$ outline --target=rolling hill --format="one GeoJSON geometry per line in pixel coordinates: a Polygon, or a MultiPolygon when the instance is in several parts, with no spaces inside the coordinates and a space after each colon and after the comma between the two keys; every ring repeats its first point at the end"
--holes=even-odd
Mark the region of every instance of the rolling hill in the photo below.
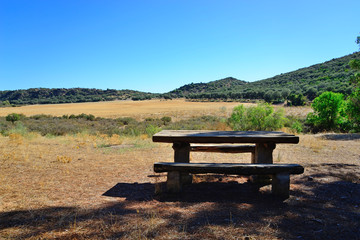
{"type": "Polygon", "coordinates": [[[155,98],[183,98],[201,100],[227,100],[260,99],[269,98],[275,100],[282,100],[291,94],[302,94],[311,100],[325,91],[332,91],[342,93],[346,95],[351,94],[352,88],[349,83],[349,79],[354,73],[348,64],[351,59],[360,59],[360,51],[349,55],[287,73],[282,74],[263,80],[252,82],[248,82],[231,77],[205,83],[193,83],[185,85],[167,93],[159,94],[129,90],[119,90],[109,89],[105,90],[82,88],[73,88],[69,89],[61,88],[50,89],[46,88],[35,88],[24,90],[4,91],[0,91],[0,105],[4,106],[30,104],[42,104],[103,101],[122,100],[128,99],[137,100],[143,100],[155,98]]]}
{"type": "Polygon", "coordinates": [[[287,73],[278,75],[271,78],[253,82],[246,82],[233,78],[229,78],[207,83],[189,84],[168,93],[174,97],[182,96],[193,99],[264,99],[266,94],[271,94],[280,97],[291,94],[302,94],[311,100],[325,91],[332,91],[342,93],[346,95],[351,93],[352,89],[349,83],[350,77],[354,74],[354,70],[351,70],[348,64],[351,59],[360,59],[360,51],[340,58],[333,59],[329,61],[287,73]]]}

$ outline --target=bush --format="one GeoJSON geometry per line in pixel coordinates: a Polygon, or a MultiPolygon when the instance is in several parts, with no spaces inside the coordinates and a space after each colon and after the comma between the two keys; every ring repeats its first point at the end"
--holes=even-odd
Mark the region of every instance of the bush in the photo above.
{"type": "Polygon", "coordinates": [[[268,104],[259,104],[255,107],[246,108],[242,105],[235,107],[231,116],[228,120],[229,124],[233,130],[240,130],[244,131],[251,130],[265,130],[270,131],[279,129],[283,127],[287,119],[284,117],[284,113],[283,109],[279,110],[275,112],[272,106],[268,104]]]}
{"type": "Polygon", "coordinates": [[[165,116],[160,119],[163,123],[163,125],[166,125],[172,121],[171,117],[165,116]]]}
{"type": "Polygon", "coordinates": [[[299,133],[303,132],[303,126],[301,122],[297,121],[295,121],[291,126],[291,130],[297,133],[299,133]]]}
{"type": "Polygon", "coordinates": [[[306,97],[301,94],[291,94],[290,96],[289,94],[287,105],[290,106],[304,106],[306,103],[306,97]]]}
{"type": "Polygon", "coordinates": [[[314,113],[309,113],[307,117],[307,123],[313,126],[317,130],[339,130],[342,123],[346,121],[340,114],[343,110],[344,104],[343,95],[339,93],[328,92],[324,92],[318,97],[314,100],[311,106],[314,110],[314,113]]]}
{"type": "Polygon", "coordinates": [[[156,126],[150,125],[148,127],[147,125],[145,132],[146,130],[146,134],[150,137],[151,137],[155,134],[161,131],[162,129],[156,126]]]}
{"type": "Polygon", "coordinates": [[[16,113],[12,113],[6,116],[6,121],[8,121],[12,122],[13,125],[15,122],[20,120],[20,115],[16,113]]]}

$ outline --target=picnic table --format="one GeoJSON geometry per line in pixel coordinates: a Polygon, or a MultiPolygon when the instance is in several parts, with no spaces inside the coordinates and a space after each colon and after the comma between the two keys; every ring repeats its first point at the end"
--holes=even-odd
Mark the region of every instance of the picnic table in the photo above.
{"type": "MultiPolygon", "coordinates": [[[[242,144],[247,143],[254,144],[254,157],[251,163],[273,163],[273,151],[276,147],[276,144],[282,144],[286,143],[291,144],[297,144],[299,141],[299,137],[294,135],[282,132],[256,131],[209,131],[187,130],[163,130],[153,136],[153,142],[173,143],[174,155],[174,162],[189,162],[189,158],[191,149],[191,144],[216,144],[220,150],[222,146],[221,144],[242,144]]],[[[228,146],[223,147],[223,149],[229,149],[239,147],[240,150],[242,145],[228,146]]],[[[209,150],[214,149],[215,145],[210,145],[209,150]]],[[[244,151],[246,147],[250,150],[249,145],[245,145],[244,151]]],[[[201,146],[206,149],[206,145],[201,146]]]]}
{"type": "Polygon", "coordinates": [[[297,144],[299,141],[299,137],[289,133],[270,131],[215,131],[183,130],[164,130],[152,136],[154,142],[172,143],[174,151],[174,163],[155,163],[154,168],[155,172],[168,172],[167,186],[169,191],[180,192],[182,185],[190,181],[189,173],[226,173],[244,175],[250,175],[255,174],[264,175],[268,174],[272,175],[273,192],[277,192],[284,196],[288,196],[289,186],[289,174],[299,174],[303,172],[303,167],[296,164],[273,164],[273,151],[276,147],[276,144],[297,144]],[[252,152],[251,164],[234,164],[196,163],[190,163],[190,151],[219,152],[228,152],[233,153],[252,152]]]}

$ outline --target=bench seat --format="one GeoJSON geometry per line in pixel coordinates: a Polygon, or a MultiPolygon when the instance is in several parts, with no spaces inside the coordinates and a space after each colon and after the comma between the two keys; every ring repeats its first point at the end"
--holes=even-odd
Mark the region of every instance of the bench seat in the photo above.
{"type": "Polygon", "coordinates": [[[284,199],[289,198],[290,178],[290,174],[301,174],[304,172],[304,168],[300,165],[296,164],[257,164],[235,163],[190,163],[168,162],[158,162],[154,164],[154,171],[158,173],[163,172],[168,172],[167,183],[167,190],[170,192],[180,192],[185,181],[184,178],[189,172],[195,174],[210,173],[240,175],[272,175],[272,193],[284,199]]]}

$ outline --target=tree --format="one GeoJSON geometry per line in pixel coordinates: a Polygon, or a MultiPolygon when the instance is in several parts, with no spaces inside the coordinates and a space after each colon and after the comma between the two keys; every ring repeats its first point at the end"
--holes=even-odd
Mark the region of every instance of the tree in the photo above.
{"type": "MultiPolygon", "coordinates": [[[[347,114],[349,121],[352,126],[353,130],[360,131],[360,72],[356,72],[350,79],[350,83],[354,86],[354,90],[353,91],[348,98],[345,112],[347,114]]],[[[349,62],[350,67],[355,70],[360,71],[360,60],[358,59],[354,59],[349,62]]],[[[356,42],[359,46],[360,48],[360,36],[358,36],[356,42]]]]}
{"type": "Polygon", "coordinates": [[[343,95],[341,93],[323,92],[319,97],[315,98],[311,106],[315,112],[308,114],[307,118],[307,122],[321,130],[335,130],[339,129],[339,127],[342,121],[340,114],[342,108],[344,103],[343,95]]]}
{"type": "Polygon", "coordinates": [[[281,95],[283,99],[287,99],[287,98],[290,94],[290,90],[288,88],[284,88],[281,92],[281,95]]]}
{"type": "Polygon", "coordinates": [[[290,106],[304,106],[306,103],[306,97],[301,94],[290,94],[288,98],[288,102],[287,105],[290,106]]]}
{"type": "Polygon", "coordinates": [[[264,100],[269,103],[271,103],[274,99],[274,91],[270,90],[268,91],[264,94],[264,100]]]}
{"type": "Polygon", "coordinates": [[[310,87],[306,92],[306,95],[309,100],[313,100],[315,99],[317,95],[317,91],[314,87],[310,87]]]}
{"type": "Polygon", "coordinates": [[[8,121],[12,122],[13,125],[16,121],[20,120],[20,115],[16,113],[12,113],[6,116],[6,121],[8,121]]]}

